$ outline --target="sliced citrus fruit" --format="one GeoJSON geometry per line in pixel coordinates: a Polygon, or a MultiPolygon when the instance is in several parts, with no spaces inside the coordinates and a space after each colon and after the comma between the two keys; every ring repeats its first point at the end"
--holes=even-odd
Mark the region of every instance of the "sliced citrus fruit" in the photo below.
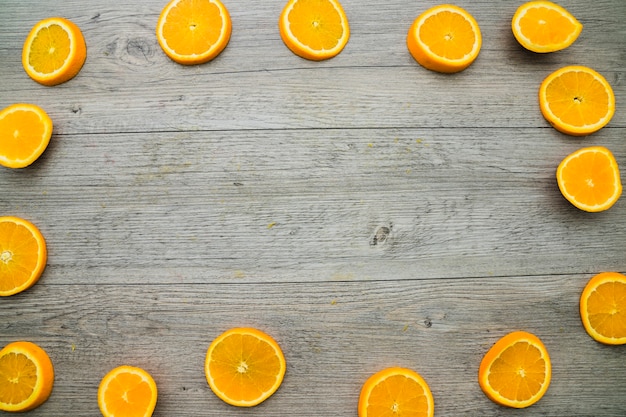
{"type": "Polygon", "coordinates": [[[524,3],[518,8],[512,19],[512,29],[514,36],[523,47],[531,51],[539,53],[548,53],[565,49],[575,41],[581,33],[583,26],[574,16],[561,6],[549,1],[540,0],[524,3]]]}
{"type": "Polygon", "coordinates": [[[594,133],[609,123],[615,111],[615,98],[611,86],[603,76],[590,68],[582,66],[566,66],[550,74],[542,83],[539,90],[539,99],[541,111],[543,115],[549,123],[558,130],[563,133],[575,136],[584,136],[594,133]]]}
{"type": "Polygon", "coordinates": [[[19,103],[7,107],[0,112],[0,165],[12,168],[22,168],[28,166],[38,159],[48,146],[52,134],[53,126],[52,121],[45,111],[36,105],[31,104],[19,103]]]}
{"type": "Polygon", "coordinates": [[[157,39],[162,49],[173,61],[185,65],[201,64],[212,60],[222,52],[229,42],[232,30],[232,23],[227,8],[218,0],[171,0],[163,9],[158,20],[156,30],[157,39]]]}
{"type": "Polygon", "coordinates": [[[479,385],[488,398],[500,405],[516,408],[525,408],[537,402],[547,391],[551,378],[551,362],[547,350],[539,338],[530,333],[522,331],[516,331],[506,335],[495,343],[482,359],[479,369],[479,385]]]}
{"type": "Polygon", "coordinates": [[[303,58],[317,61],[332,58],[341,52],[349,40],[350,31],[347,17],[340,3],[336,0],[290,0],[283,9],[279,19],[279,32],[284,43],[293,53],[303,58]]]}
{"type": "Polygon", "coordinates": [[[47,253],[46,243],[39,229],[29,221],[13,216],[0,217],[0,296],[10,296],[28,289],[38,281],[46,265],[47,253]]]}
{"type": "Polygon", "coordinates": [[[407,37],[407,46],[410,53],[419,64],[428,69],[439,72],[450,73],[462,71],[474,62],[480,51],[482,43],[482,39],[479,26],[475,19],[465,9],[449,4],[445,4],[430,8],[417,17],[410,28],[407,37]]]}
{"type": "Polygon", "coordinates": [[[281,385],[286,369],[286,362],[280,347],[272,337],[256,329],[250,328],[233,328],[218,336],[210,345],[206,354],[205,369],[205,376],[212,391],[221,399],[227,403],[236,406],[247,407],[256,406],[271,396],[281,385]]]}
{"type": "Polygon", "coordinates": [[[392,367],[377,372],[368,378],[361,389],[358,405],[358,417],[383,417],[396,416],[419,417],[432,417],[434,413],[434,401],[429,386],[419,374],[413,370],[399,367],[392,367]]]}
{"type": "Polygon", "coordinates": [[[124,365],[115,368],[108,372],[101,381],[98,390],[98,404],[102,414],[105,417],[150,417],[153,413],[157,400],[157,387],[155,382],[151,375],[146,371],[140,368],[131,366],[124,365]]]}
{"type": "Polygon", "coordinates": [[[50,396],[54,381],[54,371],[52,363],[46,352],[39,346],[31,342],[18,341],[7,344],[0,352],[0,410],[15,412],[29,411],[43,404],[50,396]]]}
{"type": "Polygon", "coordinates": [[[68,81],[77,75],[85,62],[87,50],[85,40],[79,27],[67,19],[59,17],[51,17],[38,22],[32,29],[26,39],[23,47],[22,58],[23,67],[28,75],[34,80],[44,85],[53,86],[68,81]]]}
{"type": "Polygon", "coordinates": [[[616,203],[622,192],[622,187],[618,165],[611,151],[604,147],[594,146],[580,149],[567,156],[558,166],[556,174],[558,186],[564,197],[579,209],[590,212],[597,212],[607,210],[616,203]]]}
{"type": "Polygon", "coordinates": [[[619,345],[626,344],[626,276],[616,272],[604,272],[596,275],[587,283],[581,295],[580,302],[580,313],[585,330],[595,341],[610,345],[619,345]]]}

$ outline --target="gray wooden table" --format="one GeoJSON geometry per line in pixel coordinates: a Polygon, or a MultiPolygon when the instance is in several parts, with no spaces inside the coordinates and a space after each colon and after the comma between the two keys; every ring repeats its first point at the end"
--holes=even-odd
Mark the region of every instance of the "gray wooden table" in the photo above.
{"type": "Polygon", "coordinates": [[[99,416],[96,394],[101,377],[120,364],[140,365],[153,375],[160,391],[155,416],[355,416],[360,386],[371,373],[392,365],[410,367],[423,375],[433,391],[437,416],[626,416],[626,347],[600,346],[585,333],[578,315],[578,299],[585,284],[597,271],[626,271],[626,197],[607,212],[591,214],[578,211],[559,194],[554,174],[560,159],[582,146],[603,145],[612,149],[626,176],[626,3],[622,0],[561,0],[585,26],[580,37],[567,51],[541,56],[523,50],[511,35],[510,20],[521,0],[461,0],[456,3],[475,15],[485,40],[477,61],[464,72],[448,76],[424,70],[410,57],[404,41],[413,18],[435,2],[343,0],[353,34],[342,54],[322,63],[297,58],[282,44],[276,23],[285,0],[225,1],[234,22],[231,43],[217,59],[202,66],[184,67],[169,61],[156,42],[155,25],[165,1],[39,0],[2,0],[0,7],[0,109],[17,102],[37,103],[49,113],[55,124],[51,144],[37,163],[23,170],[0,169],[0,214],[21,216],[37,224],[48,241],[49,263],[39,283],[24,293],[0,300],[0,345],[25,338],[47,349],[57,370],[53,394],[32,416],[99,416]],[[210,391],[202,370],[208,344],[225,329],[248,325],[267,331],[282,345],[288,364],[285,380],[274,396],[253,410],[226,405],[210,391]],[[545,342],[553,361],[553,381],[545,397],[533,407],[519,411],[498,407],[484,396],[476,380],[482,354],[502,335],[517,329],[533,332],[545,342]],[[558,133],[541,117],[537,96],[539,84],[552,70],[571,64],[588,65],[603,74],[614,88],[618,108],[609,126],[588,138],[573,138],[558,133]],[[22,44],[30,28],[41,18],[66,16],[82,28],[88,47],[88,58],[79,76],[67,83],[48,89],[29,79],[21,65],[22,44]]]}

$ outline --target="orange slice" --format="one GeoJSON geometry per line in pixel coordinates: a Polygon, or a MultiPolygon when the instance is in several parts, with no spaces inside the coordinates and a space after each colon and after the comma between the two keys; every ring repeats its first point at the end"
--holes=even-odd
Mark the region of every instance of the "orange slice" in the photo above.
{"type": "Polygon", "coordinates": [[[103,377],[100,383],[98,391],[98,405],[104,417],[150,417],[153,413],[157,400],[157,387],[155,382],[149,373],[140,368],[124,365],[113,369],[103,377]]]}
{"type": "Polygon", "coordinates": [[[317,61],[332,58],[341,52],[349,40],[350,31],[347,17],[340,3],[336,0],[290,0],[283,9],[279,19],[279,32],[284,43],[293,53],[303,58],[317,61]]]}
{"type": "Polygon", "coordinates": [[[549,75],[542,83],[539,90],[539,99],[541,111],[543,115],[549,123],[558,130],[563,133],[575,136],[582,136],[594,133],[609,123],[615,111],[615,97],[611,87],[604,77],[592,69],[582,66],[566,66],[549,75]]]}
{"type": "Polygon", "coordinates": [[[616,203],[622,193],[622,187],[618,165],[611,151],[604,147],[596,146],[580,149],[569,155],[559,164],[556,174],[558,186],[564,197],[579,209],[590,212],[597,212],[607,210],[616,203]]]}
{"type": "Polygon", "coordinates": [[[54,381],[54,371],[52,362],[46,352],[36,344],[24,341],[11,342],[0,351],[0,410],[14,412],[29,411],[43,404],[50,396],[54,381]]]}
{"type": "Polygon", "coordinates": [[[38,22],[32,29],[26,39],[23,47],[22,58],[23,66],[27,74],[34,80],[44,85],[53,86],[68,81],[77,75],[81,69],[86,59],[86,44],[80,28],[69,20],[59,17],[51,17],[38,22]]]}
{"type": "Polygon", "coordinates": [[[0,296],[10,296],[28,289],[38,281],[46,265],[47,255],[46,243],[38,228],[29,221],[13,216],[0,217],[0,296]]]}
{"type": "Polygon", "coordinates": [[[551,378],[551,362],[547,351],[541,340],[531,333],[520,331],[515,331],[505,336],[495,343],[482,359],[479,369],[479,385],[488,398],[501,405],[516,408],[525,408],[537,402],[547,391],[551,378]]]}
{"type": "Polygon", "coordinates": [[[585,330],[595,341],[610,345],[619,345],[626,344],[626,276],[616,272],[603,272],[593,277],[586,285],[581,295],[580,302],[580,313],[585,330]]]}
{"type": "Polygon", "coordinates": [[[570,46],[578,37],[582,30],[583,26],[575,17],[562,7],[549,1],[531,1],[521,5],[517,10],[512,19],[512,29],[514,36],[523,47],[531,51],[539,53],[547,53],[562,50],[570,46]]]}
{"type": "Polygon", "coordinates": [[[383,417],[396,416],[419,417],[432,417],[434,413],[434,401],[429,386],[421,376],[413,370],[397,367],[392,367],[380,371],[369,377],[364,384],[361,391],[358,404],[358,417],[383,417]]]}
{"type": "Polygon", "coordinates": [[[410,28],[407,37],[407,43],[408,49],[416,61],[425,68],[438,72],[451,73],[462,71],[473,63],[478,56],[482,43],[481,33],[477,22],[466,10],[453,5],[445,4],[430,8],[417,17],[410,28]]]}
{"type": "Polygon", "coordinates": [[[257,405],[269,398],[281,385],[286,369],[286,362],[280,347],[272,337],[256,329],[250,328],[234,328],[223,333],[212,342],[207,351],[205,365],[205,375],[211,389],[218,397],[227,403],[235,406],[248,407],[257,405]]]}
{"type": "Polygon", "coordinates": [[[156,33],[157,39],[164,52],[174,61],[180,64],[187,65],[201,64],[212,60],[223,51],[229,42],[232,30],[231,18],[225,6],[218,0],[171,0],[163,9],[157,22],[156,33]]]}
{"type": "Polygon", "coordinates": [[[45,111],[36,105],[20,103],[12,105],[0,111],[0,165],[12,168],[22,168],[31,164],[38,159],[48,146],[53,130],[53,125],[52,121],[45,111]]]}

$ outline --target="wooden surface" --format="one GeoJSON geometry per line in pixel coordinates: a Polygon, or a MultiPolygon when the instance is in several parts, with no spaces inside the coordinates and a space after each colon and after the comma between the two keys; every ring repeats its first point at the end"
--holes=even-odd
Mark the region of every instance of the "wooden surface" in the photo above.
{"type": "Polygon", "coordinates": [[[314,63],[296,57],[282,43],[276,25],[284,0],[225,1],[234,22],[231,43],[217,59],[204,65],[185,68],[169,60],[158,46],[153,29],[165,1],[3,0],[0,6],[0,109],[18,101],[39,104],[56,124],[49,148],[33,166],[20,170],[0,169],[0,214],[21,216],[37,224],[48,241],[49,261],[39,284],[21,294],[0,300],[0,345],[25,338],[47,349],[57,370],[52,397],[31,416],[99,416],[95,392],[106,371],[120,364],[140,365],[154,376],[160,391],[155,416],[355,416],[360,386],[370,374],[391,365],[410,367],[423,375],[433,391],[437,416],[626,416],[626,348],[602,346],[586,335],[578,317],[578,296],[592,274],[608,270],[626,272],[626,199],[605,213],[589,214],[575,209],[560,194],[553,175],[561,159],[581,146],[602,145],[612,149],[626,179],[626,3],[622,0],[561,0],[585,26],[575,45],[559,53],[538,56],[521,49],[510,32],[510,20],[520,1],[472,0],[457,1],[479,21],[484,41],[478,60],[462,74],[443,75],[424,70],[407,54],[405,35],[415,16],[437,2],[343,0],[353,33],[344,51],[334,59],[314,63]],[[253,326],[272,334],[283,348],[288,364],[286,379],[273,397],[254,409],[238,409],[225,404],[210,391],[203,374],[204,353],[214,337],[233,326],[253,326]],[[545,342],[553,361],[553,381],[543,400],[526,410],[500,408],[483,395],[477,383],[477,368],[484,353],[500,336],[517,329],[533,332],[545,342]],[[541,116],[536,95],[540,82],[552,71],[570,63],[590,66],[604,75],[614,88],[618,108],[610,125],[587,139],[558,134],[541,116]],[[21,67],[21,45],[35,21],[59,14],[82,27],[89,53],[81,73],[68,83],[48,89],[30,80],[21,67]]]}

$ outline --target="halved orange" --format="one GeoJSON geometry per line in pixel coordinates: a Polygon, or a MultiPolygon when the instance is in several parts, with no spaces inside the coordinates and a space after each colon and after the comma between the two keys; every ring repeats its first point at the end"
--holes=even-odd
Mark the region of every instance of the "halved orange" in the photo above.
{"type": "Polygon", "coordinates": [[[157,387],[155,382],[151,375],[143,369],[131,366],[124,365],[115,368],[108,372],[103,378],[100,383],[98,391],[98,405],[104,417],[149,417],[153,414],[157,401],[157,387]]]}
{"type": "Polygon", "coordinates": [[[482,359],[479,369],[479,385],[488,398],[500,405],[516,408],[525,408],[539,401],[547,391],[551,378],[551,362],[547,350],[539,338],[530,333],[522,331],[515,331],[504,336],[493,345],[482,359]]]}
{"type": "Polygon", "coordinates": [[[358,417],[387,417],[396,416],[419,417],[432,417],[434,413],[434,402],[432,394],[428,385],[421,375],[410,369],[398,367],[391,367],[379,371],[368,378],[361,389],[358,405],[358,417]]]}
{"type": "Polygon", "coordinates": [[[12,168],[22,168],[28,166],[38,159],[48,146],[53,130],[53,124],[51,119],[44,110],[34,104],[19,103],[7,107],[0,112],[0,165],[12,168]]]}
{"type": "Polygon", "coordinates": [[[205,376],[212,391],[221,399],[227,403],[235,406],[248,407],[257,405],[269,398],[281,385],[286,371],[286,363],[282,351],[277,343],[272,337],[261,331],[253,328],[233,328],[218,336],[210,345],[207,351],[205,363],[205,376]]]}
{"type": "Polygon", "coordinates": [[[604,77],[593,69],[582,66],[566,66],[554,72],[544,79],[539,90],[539,101],[542,114],[551,125],[563,133],[575,136],[584,136],[594,133],[609,123],[615,111],[615,99],[613,91],[610,85],[604,77]]]}
{"type": "Polygon", "coordinates": [[[610,150],[600,146],[593,146],[580,149],[565,157],[557,168],[556,177],[559,188],[564,197],[579,209],[590,212],[597,212],[607,210],[615,204],[621,195],[622,189],[618,164],[610,150]]]}
{"type": "Polygon", "coordinates": [[[617,272],[603,272],[592,277],[583,290],[580,300],[580,313],[585,330],[595,341],[610,345],[619,345],[626,344],[626,276],[617,272]]]}
{"type": "Polygon", "coordinates": [[[410,27],[407,37],[407,47],[414,59],[425,68],[438,72],[451,73],[462,71],[473,63],[479,54],[482,43],[482,38],[479,26],[473,16],[465,10],[455,5],[443,4],[429,9],[418,16],[410,27]]]}
{"type": "Polygon", "coordinates": [[[215,58],[223,51],[229,42],[232,30],[231,18],[226,7],[218,0],[171,0],[163,9],[157,22],[156,31],[157,40],[165,53],[174,61],[180,64],[187,65],[202,64],[215,58]]]}
{"type": "Polygon", "coordinates": [[[524,3],[518,8],[512,19],[512,29],[514,36],[523,47],[531,51],[539,53],[548,53],[565,49],[575,41],[581,33],[583,26],[572,14],[562,7],[550,1],[540,0],[524,3]]]}
{"type": "Polygon", "coordinates": [[[29,221],[13,216],[0,217],[0,296],[8,296],[16,294],[29,288],[37,282],[46,266],[47,254],[46,242],[38,228],[29,221]]]}
{"type": "Polygon", "coordinates": [[[51,17],[38,22],[31,30],[24,43],[22,55],[22,64],[27,74],[34,80],[44,85],[53,86],[68,81],[77,75],[85,62],[87,53],[85,40],[79,27],[71,21],[61,17],[51,17]]]}
{"type": "Polygon", "coordinates": [[[23,341],[8,343],[0,352],[0,410],[4,411],[17,412],[29,411],[43,404],[49,397],[52,391],[54,382],[54,370],[53,365],[47,353],[39,346],[31,342],[23,341]]]}
{"type": "Polygon", "coordinates": [[[284,43],[293,53],[303,58],[317,61],[332,58],[341,52],[349,40],[350,30],[347,17],[339,1],[335,0],[290,0],[283,9],[279,19],[279,32],[284,43]]]}

